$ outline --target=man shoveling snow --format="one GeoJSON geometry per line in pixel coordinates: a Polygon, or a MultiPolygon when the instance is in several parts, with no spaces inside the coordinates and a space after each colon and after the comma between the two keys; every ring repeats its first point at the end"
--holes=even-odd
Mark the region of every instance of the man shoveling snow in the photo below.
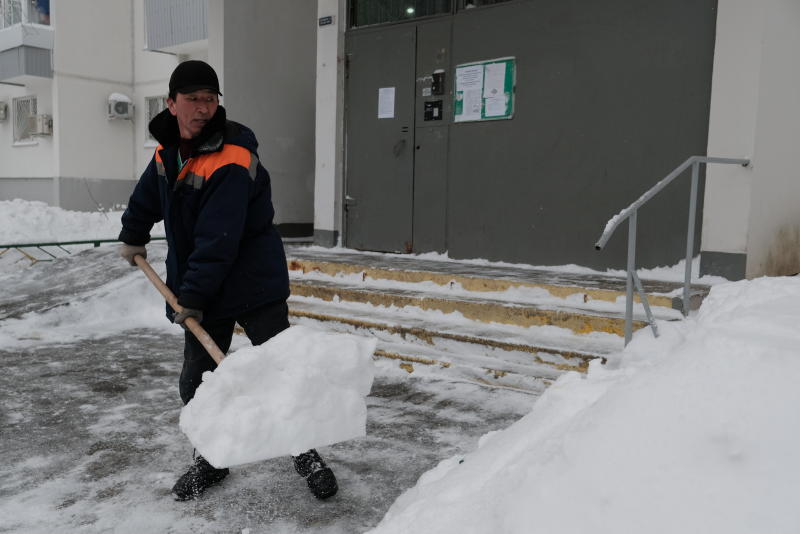
{"type": "MultiPolygon", "coordinates": [[[[262,344],[289,326],[286,300],[289,294],[288,273],[281,239],[274,227],[269,175],[258,159],[255,135],[246,126],[227,120],[224,108],[218,104],[219,82],[213,68],[204,62],[191,60],[179,64],[170,77],[168,107],[150,122],[149,130],[160,144],[133,192],[122,218],[120,254],[134,266],[136,255],[145,259],[152,226],[163,219],[169,250],[167,261],[167,285],[176,296],[180,311],[176,314],[168,307],[167,316],[182,327],[189,317],[201,324],[223,353],[230,347],[235,324],[241,325],[253,345],[262,344]]],[[[205,372],[214,370],[217,365],[199,340],[187,330],[184,348],[184,363],[179,382],[181,399],[187,404],[193,398],[205,372]]],[[[193,498],[228,475],[228,469],[215,467],[199,454],[190,468],[175,484],[172,491],[180,501],[193,498]]],[[[317,498],[326,498],[336,494],[338,486],[334,474],[314,449],[295,456],[295,466],[317,498]]]]}

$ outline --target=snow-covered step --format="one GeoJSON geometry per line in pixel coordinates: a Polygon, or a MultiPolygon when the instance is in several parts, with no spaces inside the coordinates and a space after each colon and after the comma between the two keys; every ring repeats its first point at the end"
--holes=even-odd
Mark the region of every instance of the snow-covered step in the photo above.
{"type": "MultiPolygon", "coordinates": [[[[375,336],[379,341],[373,357],[397,361],[399,367],[407,372],[426,375],[434,374],[438,377],[445,377],[449,381],[465,380],[492,387],[513,388],[538,395],[561,374],[567,371],[584,371],[589,359],[576,363],[569,361],[558,354],[541,352],[534,355],[527,353],[519,353],[512,357],[513,351],[496,350],[497,354],[489,356],[480,352],[442,350],[436,346],[427,345],[419,340],[400,340],[388,338],[383,330],[375,325],[359,326],[330,317],[313,316],[290,310],[290,321],[292,325],[302,324],[330,331],[375,336]]],[[[244,331],[237,325],[236,333],[244,335],[244,331]]]]}
{"type": "MultiPolygon", "coordinates": [[[[287,248],[292,294],[289,303],[291,321],[339,331],[372,335],[379,340],[376,357],[395,359],[409,372],[430,368],[482,383],[537,391],[566,371],[585,371],[591,359],[603,359],[623,348],[625,279],[553,272],[533,268],[477,265],[455,261],[433,261],[411,256],[311,248],[287,248]]],[[[682,316],[671,304],[676,284],[649,284],[649,302],[657,319],[676,320],[682,316]]],[[[646,326],[644,309],[640,303],[634,305],[634,330],[646,326]]]]}
{"type": "MultiPolygon", "coordinates": [[[[355,284],[333,278],[326,280],[319,279],[309,280],[293,277],[291,281],[292,295],[311,297],[329,301],[345,301],[370,304],[376,306],[414,307],[424,310],[433,310],[445,313],[459,313],[463,316],[474,321],[491,322],[527,327],[534,326],[556,326],[569,329],[576,333],[603,332],[624,336],[624,314],[614,309],[590,308],[574,305],[564,300],[557,303],[550,299],[544,299],[538,302],[534,299],[523,301],[459,293],[452,295],[413,288],[387,287],[373,287],[355,284]]],[[[681,314],[674,310],[660,309],[656,316],[665,319],[679,319],[681,314]]],[[[645,327],[644,318],[640,316],[634,319],[633,329],[645,327]]]]}
{"type": "Polygon", "coordinates": [[[379,342],[379,347],[375,353],[376,357],[399,360],[399,367],[409,373],[424,374],[434,373],[438,370],[447,375],[448,381],[456,381],[460,380],[474,382],[491,387],[497,387],[514,389],[537,395],[542,393],[556,378],[547,378],[528,373],[468,365],[461,362],[446,363],[406,354],[401,351],[392,351],[381,348],[379,342]]]}
{"type": "Polygon", "coordinates": [[[494,364],[496,368],[506,363],[541,364],[558,373],[568,370],[584,371],[591,359],[602,358],[622,348],[622,341],[617,335],[603,334],[576,335],[565,329],[554,327],[522,327],[492,323],[484,323],[421,310],[378,307],[366,304],[339,303],[310,298],[293,296],[289,302],[290,315],[294,318],[315,321],[333,329],[373,335],[387,341],[402,342],[434,348],[442,353],[458,356],[465,354],[480,354],[492,360],[503,362],[494,364]]]}
{"type": "Polygon", "coordinates": [[[472,321],[458,314],[448,314],[411,307],[388,307],[341,301],[331,301],[294,295],[289,300],[290,321],[294,324],[305,324],[330,330],[372,336],[378,339],[377,357],[397,360],[402,368],[410,372],[418,372],[422,369],[439,369],[451,379],[460,378],[488,385],[519,388],[536,393],[566,371],[584,372],[592,359],[604,359],[609,354],[623,348],[620,336],[601,333],[577,335],[566,329],[549,326],[529,327],[472,321]]]}
{"type": "MultiPolygon", "coordinates": [[[[398,361],[399,367],[410,373],[429,373],[439,371],[446,374],[448,380],[460,379],[467,380],[495,387],[509,387],[539,394],[565,370],[582,371],[582,365],[574,367],[561,363],[562,369],[558,369],[556,361],[565,361],[558,355],[519,353],[514,355],[512,351],[497,350],[504,355],[488,355],[472,347],[473,351],[463,350],[455,352],[451,350],[441,350],[439,347],[410,339],[393,339],[381,328],[368,327],[368,333],[378,339],[375,357],[398,361]],[[553,359],[553,364],[546,363],[546,359],[553,359]]],[[[290,312],[291,324],[303,324],[332,331],[365,334],[364,328],[337,321],[320,320],[301,313],[290,312]]]]}
{"type": "MultiPolygon", "coordinates": [[[[443,286],[459,285],[468,291],[489,292],[504,291],[513,288],[539,288],[558,298],[579,298],[585,302],[598,301],[616,302],[625,296],[626,285],[624,276],[608,275],[580,268],[568,269],[551,269],[520,265],[501,264],[476,261],[396,254],[381,254],[342,249],[325,249],[318,247],[301,247],[291,246],[286,249],[290,271],[297,273],[322,273],[330,276],[359,275],[365,280],[389,280],[409,283],[430,282],[443,286]]],[[[651,306],[680,309],[681,283],[642,279],[642,283],[651,306]]],[[[692,307],[697,307],[709,289],[706,285],[695,285],[692,289],[692,307]]],[[[634,300],[639,301],[637,294],[634,300]]]]}

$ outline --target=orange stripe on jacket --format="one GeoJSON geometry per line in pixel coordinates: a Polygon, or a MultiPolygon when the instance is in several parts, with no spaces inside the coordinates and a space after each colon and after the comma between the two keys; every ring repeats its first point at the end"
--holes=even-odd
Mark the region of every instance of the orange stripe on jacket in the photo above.
{"type": "Polygon", "coordinates": [[[201,177],[207,181],[215,171],[224,166],[230,164],[234,164],[239,165],[246,169],[249,169],[253,156],[248,149],[235,145],[226,144],[221,151],[209,154],[205,154],[195,157],[188,161],[178,176],[178,180],[184,179],[188,173],[192,173],[201,177]]]}

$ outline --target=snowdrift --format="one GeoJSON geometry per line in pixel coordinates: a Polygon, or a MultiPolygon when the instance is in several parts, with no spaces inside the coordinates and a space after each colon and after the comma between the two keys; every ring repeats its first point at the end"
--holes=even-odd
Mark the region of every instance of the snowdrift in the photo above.
{"type": "Polygon", "coordinates": [[[655,340],[649,330],[641,330],[613,366],[592,365],[586,377],[573,373],[562,376],[536,403],[531,413],[504,431],[483,436],[476,452],[446,460],[425,475],[396,501],[373,533],[594,533],[651,532],[800,533],[800,387],[800,277],[759,279],[715,286],[697,314],[684,322],[659,324],[663,336],[655,340]]]}

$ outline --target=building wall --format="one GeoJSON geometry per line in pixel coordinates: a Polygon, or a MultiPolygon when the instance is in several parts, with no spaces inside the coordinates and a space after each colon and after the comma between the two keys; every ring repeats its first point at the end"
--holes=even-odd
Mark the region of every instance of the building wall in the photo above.
{"type": "Polygon", "coordinates": [[[800,68],[795,59],[800,43],[796,29],[800,23],[800,5],[790,0],[769,0],[757,3],[744,0],[720,0],[711,107],[708,153],[717,156],[748,157],[752,159],[751,167],[710,166],[707,176],[701,252],[701,273],[718,274],[734,279],[779,274],[791,274],[800,271],[800,211],[797,207],[800,196],[800,178],[795,160],[796,143],[800,135],[800,97],[797,90],[800,79],[800,68]]]}
{"type": "Polygon", "coordinates": [[[224,65],[224,18],[225,4],[224,0],[207,0],[207,19],[208,63],[214,67],[218,76],[222,93],[225,94],[224,65]]]}
{"type": "MultiPolygon", "coordinates": [[[[746,0],[721,0],[718,5],[718,13],[709,125],[708,154],[713,156],[752,158],[754,152],[757,116],[757,104],[760,85],[761,41],[763,29],[764,5],[746,0]]],[[[701,273],[722,275],[733,279],[744,278],[747,245],[751,189],[754,178],[755,163],[748,168],[725,165],[710,165],[707,169],[701,244],[701,273]]]]}
{"type": "MultiPolygon", "coordinates": [[[[356,67],[374,73],[389,60],[379,56],[374,64],[360,62],[386,35],[416,28],[416,38],[393,70],[398,73],[407,56],[416,53],[416,82],[429,78],[436,58],[448,56],[449,65],[440,66],[452,81],[457,65],[514,56],[516,68],[515,107],[512,119],[477,122],[455,122],[446,105],[439,124],[447,128],[446,138],[414,138],[414,195],[424,186],[437,195],[437,202],[423,205],[414,197],[413,251],[425,252],[418,237],[444,231],[447,243],[434,249],[456,258],[480,258],[545,265],[577,264],[600,268],[625,266],[626,252],[625,229],[615,234],[601,254],[593,248],[608,220],[688,158],[706,151],[716,15],[716,0],[679,0],[658,2],[569,0],[533,0],[505,3],[457,12],[451,17],[452,39],[439,39],[449,28],[437,25],[434,40],[429,31],[432,20],[348,30],[349,81],[356,79],[356,67]],[[432,213],[437,204],[447,217],[416,218],[420,207],[432,213]],[[437,156],[424,160],[425,151],[435,151],[437,156]],[[438,155],[446,153],[446,166],[438,155]]],[[[638,213],[637,266],[673,265],[685,254],[689,183],[687,179],[672,184],[638,213]]],[[[347,188],[370,181],[373,167],[358,176],[357,163],[393,160],[391,152],[376,153],[382,147],[354,147],[357,129],[377,132],[383,125],[375,115],[372,98],[351,102],[348,92],[347,188]],[[354,109],[367,109],[367,114],[355,115],[354,109]]],[[[359,218],[374,205],[385,205],[391,200],[353,195],[357,202],[355,212],[359,218]]],[[[370,229],[372,237],[389,224],[378,208],[361,227],[370,229]]],[[[373,242],[362,245],[350,233],[362,219],[348,216],[345,245],[380,247],[373,242]]],[[[415,126],[426,126],[418,104],[415,126]]],[[[386,82],[374,75],[374,93],[386,82]]],[[[394,243],[378,250],[400,250],[394,243]]],[[[398,166],[398,174],[405,178],[407,171],[398,166]]],[[[418,103],[421,92],[412,85],[418,103]]]]}
{"type": "Polygon", "coordinates": [[[135,155],[133,178],[137,179],[152,159],[157,143],[147,139],[147,130],[148,126],[146,101],[147,97],[167,96],[169,76],[179,61],[177,55],[149,51],[145,49],[144,0],[134,0],[134,23],[135,27],[133,49],[133,73],[135,101],[134,136],[132,144],[135,155]]]}
{"type": "Polygon", "coordinates": [[[224,29],[224,50],[225,106],[231,120],[243,122],[254,131],[260,143],[259,157],[271,175],[273,199],[276,211],[275,221],[285,236],[312,233],[314,219],[315,73],[317,7],[315,2],[286,2],[278,10],[273,3],[254,0],[242,0],[225,4],[224,29]]]}
{"type": "MultiPolygon", "coordinates": [[[[53,137],[40,137],[31,143],[13,145],[12,120],[0,124],[0,199],[17,197],[48,202],[69,209],[90,210],[118,207],[125,204],[138,178],[152,157],[156,144],[146,138],[147,118],[146,97],[167,95],[169,75],[180,60],[187,58],[208,59],[207,42],[190,43],[188,54],[163,53],[146,50],[143,0],[112,0],[100,2],[90,0],[62,1],[52,3],[51,19],[55,32],[53,51],[53,79],[26,76],[23,87],[0,84],[0,101],[10,102],[14,96],[37,94],[38,113],[51,113],[55,119],[53,137]],[[108,98],[111,93],[121,93],[134,100],[134,120],[108,120],[108,98]],[[87,32],[87,21],[97,21],[87,32]]],[[[216,27],[215,42],[221,47],[221,18],[216,27]]],[[[222,0],[208,0],[214,7],[214,13],[221,13],[222,0]]]]}
{"type": "Polygon", "coordinates": [[[332,246],[339,241],[341,230],[341,204],[344,167],[343,148],[344,129],[343,125],[344,103],[344,33],[346,26],[346,0],[318,0],[317,18],[333,16],[333,24],[318,26],[317,35],[316,66],[316,122],[314,210],[314,229],[315,243],[325,246],[332,246]]]}
{"type": "Polygon", "coordinates": [[[67,209],[88,209],[109,208],[115,201],[115,195],[106,194],[104,182],[110,180],[133,180],[133,154],[134,124],[129,120],[107,120],[108,97],[112,93],[121,93],[133,98],[133,0],[110,0],[99,3],[88,0],[77,0],[69,2],[53,2],[51,16],[55,28],[54,61],[54,137],[57,166],[58,196],[57,203],[67,209]],[[98,22],[87,32],[87,20],[98,22]]]}
{"type": "Polygon", "coordinates": [[[133,129],[130,121],[109,121],[107,117],[108,96],[115,91],[133,97],[133,35],[132,0],[110,0],[99,3],[88,0],[75,0],[70,2],[53,2],[53,11],[56,27],[54,53],[54,80],[58,110],[58,144],[59,172],[62,177],[78,177],[128,179],[132,177],[132,147],[133,129]],[[97,22],[90,31],[85,31],[88,13],[97,22]],[[86,146],[93,147],[92,157],[87,158],[86,146]]]}
{"type": "Polygon", "coordinates": [[[0,123],[0,199],[8,199],[24,196],[28,187],[24,184],[26,178],[36,178],[36,184],[30,184],[31,198],[51,203],[53,199],[52,179],[55,174],[55,163],[53,155],[53,136],[36,137],[33,141],[18,143],[14,143],[13,130],[14,114],[12,108],[14,98],[32,95],[37,96],[37,113],[42,114],[53,114],[52,83],[50,79],[32,77],[26,80],[27,85],[22,87],[0,84],[0,100],[9,104],[9,116],[7,120],[0,123]]]}
{"type": "Polygon", "coordinates": [[[15,72],[20,75],[0,85],[0,101],[8,104],[9,112],[7,119],[0,123],[0,199],[26,198],[52,203],[56,194],[53,182],[55,163],[53,152],[54,141],[52,136],[43,136],[20,142],[14,142],[14,125],[16,117],[13,100],[18,97],[35,96],[37,100],[37,113],[53,115],[54,111],[52,89],[50,51],[53,45],[53,32],[35,24],[24,24],[2,29],[1,49],[7,50],[1,54],[13,64],[4,63],[3,70],[7,75],[15,72]],[[36,64],[19,65],[20,57],[25,60],[36,59],[36,64]]]}
{"type": "Polygon", "coordinates": [[[764,4],[769,7],[764,18],[764,38],[762,43],[761,81],[758,102],[758,117],[755,136],[754,169],[748,241],[747,276],[784,275],[800,272],[800,168],[798,164],[798,142],[800,136],[800,65],[797,60],[800,49],[800,4],[795,0],[770,0],[764,4]]]}

